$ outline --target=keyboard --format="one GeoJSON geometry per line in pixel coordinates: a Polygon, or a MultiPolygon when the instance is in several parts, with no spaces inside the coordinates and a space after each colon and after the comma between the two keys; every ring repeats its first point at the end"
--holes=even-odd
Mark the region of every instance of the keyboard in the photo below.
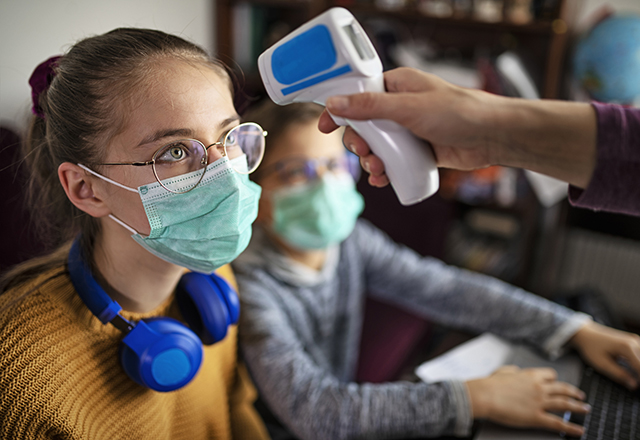
{"type": "Polygon", "coordinates": [[[636,391],[631,391],[616,383],[587,366],[583,373],[579,387],[587,394],[587,402],[592,406],[591,413],[584,415],[572,414],[570,420],[585,427],[585,431],[580,440],[640,440],[640,393],[636,391]]]}

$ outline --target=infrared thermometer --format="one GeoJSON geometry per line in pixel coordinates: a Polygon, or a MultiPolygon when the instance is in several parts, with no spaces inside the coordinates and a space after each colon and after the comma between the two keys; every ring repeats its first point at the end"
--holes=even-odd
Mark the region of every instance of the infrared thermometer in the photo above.
{"type": "MultiPolygon", "coordinates": [[[[371,42],[360,25],[349,11],[335,6],[290,33],[259,56],[258,65],[261,77],[269,96],[276,104],[285,105],[296,102],[313,102],[324,105],[328,97],[363,92],[385,92],[382,64],[371,42]]],[[[373,153],[383,161],[388,178],[398,198],[403,205],[415,204],[434,194],[439,186],[438,172],[430,145],[414,136],[410,131],[390,120],[350,120],[332,116],[337,125],[349,125],[367,142],[373,153]]]]}

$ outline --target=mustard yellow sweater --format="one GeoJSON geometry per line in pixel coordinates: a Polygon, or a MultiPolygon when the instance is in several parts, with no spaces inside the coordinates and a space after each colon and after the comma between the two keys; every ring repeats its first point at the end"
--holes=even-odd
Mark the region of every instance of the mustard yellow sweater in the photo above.
{"type": "MultiPolygon", "coordinates": [[[[65,267],[61,267],[43,274],[31,282],[0,295],[0,355],[0,439],[189,439],[267,439],[266,429],[251,406],[256,394],[244,369],[237,364],[236,327],[231,328],[224,341],[205,347],[202,367],[191,383],[179,390],[167,393],[159,393],[140,386],[127,377],[119,364],[118,349],[123,334],[111,325],[104,325],[87,309],[74,290],[65,267]],[[15,301],[26,292],[32,290],[23,301],[15,301]]],[[[166,315],[180,318],[172,297],[166,304],[147,314],[122,313],[127,319],[136,320],[151,316],[166,315]]],[[[218,272],[234,285],[235,281],[229,268],[225,267],[218,272]]]]}

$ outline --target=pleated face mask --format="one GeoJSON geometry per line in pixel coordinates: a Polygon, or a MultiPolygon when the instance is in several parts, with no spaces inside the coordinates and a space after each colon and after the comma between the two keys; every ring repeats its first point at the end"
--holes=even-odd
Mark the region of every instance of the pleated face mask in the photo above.
{"type": "Polygon", "coordinates": [[[106,181],[131,191],[139,193],[151,228],[149,236],[142,235],[111,214],[110,217],[133,233],[132,238],[151,253],[164,260],[197,272],[210,273],[235,259],[247,246],[251,237],[251,226],[257,215],[261,188],[249,180],[248,175],[234,171],[246,157],[242,156],[231,160],[224,157],[208,165],[201,181],[191,191],[179,193],[185,188],[193,187],[202,172],[193,172],[162,181],[164,186],[176,192],[169,191],[157,182],[141,186],[136,190],[117,183],[79,164],[82,168],[106,181]]]}
{"type": "Polygon", "coordinates": [[[300,249],[321,249],[342,241],[353,231],[358,217],[364,207],[364,202],[362,197],[356,189],[353,179],[348,173],[340,174],[326,173],[316,181],[297,186],[287,187],[274,191],[272,195],[273,209],[273,230],[288,243],[300,249]]]}

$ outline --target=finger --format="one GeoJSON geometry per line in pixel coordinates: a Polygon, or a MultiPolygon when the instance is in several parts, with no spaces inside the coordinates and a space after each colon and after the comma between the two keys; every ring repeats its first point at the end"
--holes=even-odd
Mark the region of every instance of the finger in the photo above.
{"type": "Polygon", "coordinates": [[[607,357],[599,360],[598,364],[594,366],[602,373],[608,376],[616,382],[631,389],[635,389],[637,386],[637,381],[628,370],[611,358],[607,357]]]}
{"type": "Polygon", "coordinates": [[[635,334],[631,334],[630,336],[628,345],[623,355],[628,364],[635,373],[637,379],[640,379],[640,335],[635,334]]]}
{"type": "Polygon", "coordinates": [[[362,157],[369,155],[371,151],[368,145],[351,127],[346,127],[343,137],[343,142],[346,148],[355,154],[362,157]]]}
{"type": "Polygon", "coordinates": [[[379,158],[374,155],[369,155],[360,159],[361,165],[365,171],[369,173],[370,175],[368,179],[370,185],[376,187],[381,187],[386,186],[389,182],[388,178],[384,172],[384,166],[382,162],[379,158]]]}
{"type": "Polygon", "coordinates": [[[381,93],[366,92],[357,94],[336,96],[328,98],[326,102],[326,108],[332,114],[340,117],[357,120],[378,119],[387,119],[392,120],[402,125],[403,121],[408,120],[415,116],[415,109],[407,105],[408,96],[400,93],[381,93]]]}
{"type": "Polygon", "coordinates": [[[538,418],[538,426],[546,429],[558,432],[563,432],[571,436],[581,437],[584,432],[584,428],[582,426],[569,422],[558,416],[549,413],[543,412],[538,418]]]}
{"type": "Polygon", "coordinates": [[[554,382],[548,385],[547,390],[548,394],[554,396],[565,396],[580,400],[584,400],[586,398],[586,394],[578,388],[572,385],[565,382],[554,382]]]}
{"type": "Polygon", "coordinates": [[[558,376],[557,371],[552,368],[532,368],[526,370],[530,371],[534,374],[539,378],[546,381],[556,381],[558,376]]]}
{"type": "Polygon", "coordinates": [[[329,114],[325,108],[319,119],[318,126],[319,130],[324,133],[331,133],[339,127],[332,118],[329,114]]]}
{"type": "Polygon", "coordinates": [[[544,404],[544,409],[551,412],[559,412],[570,411],[583,414],[587,413],[591,410],[591,406],[589,404],[570,398],[559,396],[555,396],[548,399],[544,404]]]}
{"type": "Polygon", "coordinates": [[[409,68],[398,68],[384,72],[385,88],[388,92],[423,92],[432,89],[440,83],[444,83],[444,81],[435,75],[409,68]]]}
{"type": "Polygon", "coordinates": [[[382,187],[387,186],[390,182],[386,174],[384,174],[380,176],[375,176],[371,175],[369,176],[368,181],[371,186],[378,187],[382,187]]]}
{"type": "Polygon", "coordinates": [[[376,156],[372,154],[359,159],[363,168],[370,174],[374,176],[380,176],[385,173],[385,168],[383,163],[381,159],[376,156]]]}
{"type": "Polygon", "coordinates": [[[639,385],[640,375],[631,363],[631,360],[627,360],[626,358],[619,358],[618,361],[626,371],[631,377],[631,380],[627,380],[626,386],[632,390],[637,389],[639,385]]]}
{"type": "Polygon", "coordinates": [[[530,367],[525,369],[524,367],[523,372],[545,382],[554,382],[557,378],[557,372],[553,368],[541,367],[530,367]]]}

